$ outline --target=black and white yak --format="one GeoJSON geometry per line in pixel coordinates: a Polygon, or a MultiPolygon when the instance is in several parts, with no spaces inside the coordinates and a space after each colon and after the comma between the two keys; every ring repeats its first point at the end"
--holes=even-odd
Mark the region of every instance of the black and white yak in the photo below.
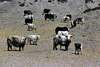
{"type": "Polygon", "coordinates": [[[12,51],[12,46],[17,47],[19,47],[19,51],[21,51],[21,47],[23,51],[26,41],[26,37],[25,36],[21,36],[13,35],[15,36],[11,36],[7,37],[7,44],[8,50],[9,52],[9,47],[12,51]]]}
{"type": "Polygon", "coordinates": [[[55,32],[57,35],[58,33],[58,31],[69,31],[69,28],[65,27],[56,27],[55,32]]]}
{"type": "Polygon", "coordinates": [[[78,24],[81,22],[83,23],[81,24],[85,23],[85,22],[84,18],[80,17],[76,17],[76,20],[78,24]]]}
{"type": "Polygon", "coordinates": [[[48,13],[50,14],[45,14],[44,19],[45,17],[45,20],[49,19],[54,21],[54,19],[58,17],[57,16],[55,13],[48,13]]]}
{"type": "Polygon", "coordinates": [[[31,10],[24,10],[24,17],[26,15],[30,15],[31,14],[32,15],[33,14],[31,10]]]}
{"type": "Polygon", "coordinates": [[[61,36],[57,35],[53,38],[53,50],[57,50],[57,46],[60,45],[60,50],[62,46],[65,46],[65,51],[68,50],[68,46],[70,45],[71,41],[71,39],[69,39],[65,36],[61,36]]]}
{"type": "Polygon", "coordinates": [[[75,20],[71,22],[71,28],[76,27],[76,20],[75,20]]]}
{"type": "Polygon", "coordinates": [[[43,9],[43,14],[41,15],[48,14],[50,11],[50,9],[43,9]]]}
{"type": "Polygon", "coordinates": [[[75,48],[75,54],[80,54],[80,51],[82,56],[82,44],[78,43],[76,43],[74,44],[75,48]]]}
{"type": "Polygon", "coordinates": [[[70,21],[72,18],[73,17],[69,14],[63,17],[62,18],[62,22],[70,21]]]}
{"type": "Polygon", "coordinates": [[[80,23],[81,21],[82,23],[83,24],[85,20],[83,20],[85,19],[81,17],[77,17],[74,21],[71,22],[71,28],[76,27],[76,25],[80,23]]]}
{"type": "Polygon", "coordinates": [[[24,16],[25,20],[25,24],[30,23],[31,23],[31,25],[34,20],[33,19],[33,15],[29,14],[31,15],[26,15],[24,16]]]}

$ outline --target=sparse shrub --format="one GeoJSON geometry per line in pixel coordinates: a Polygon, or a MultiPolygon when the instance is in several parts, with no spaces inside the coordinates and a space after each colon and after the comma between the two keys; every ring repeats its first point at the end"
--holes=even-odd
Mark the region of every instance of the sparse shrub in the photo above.
{"type": "Polygon", "coordinates": [[[52,0],[48,0],[48,2],[52,2],[52,0]]]}
{"type": "Polygon", "coordinates": [[[23,2],[24,3],[18,2],[20,7],[21,7],[25,6],[25,2],[27,0],[23,0],[25,1],[23,2]]]}
{"type": "Polygon", "coordinates": [[[97,7],[90,9],[90,8],[85,10],[83,13],[89,12],[92,11],[99,10],[100,9],[100,5],[99,7],[97,7]]]}
{"type": "Polygon", "coordinates": [[[25,6],[25,3],[21,3],[22,4],[18,5],[22,7],[25,6]]]}
{"type": "Polygon", "coordinates": [[[34,2],[38,2],[38,0],[34,0],[34,2]]]}
{"type": "Polygon", "coordinates": [[[57,0],[57,2],[66,3],[68,1],[66,0],[57,0]]]}
{"type": "Polygon", "coordinates": [[[99,5],[100,7],[100,4],[98,4],[99,5]]]}
{"type": "Polygon", "coordinates": [[[87,9],[82,13],[85,13],[91,11],[91,9],[89,8],[87,9]]]}
{"type": "Polygon", "coordinates": [[[33,3],[29,2],[30,5],[33,5],[33,3]]]}
{"type": "Polygon", "coordinates": [[[55,0],[48,0],[48,2],[53,2],[55,0]]]}
{"type": "Polygon", "coordinates": [[[98,10],[100,9],[100,7],[96,7],[90,10],[93,10],[91,11],[98,10]]]}
{"type": "Polygon", "coordinates": [[[93,0],[85,0],[85,3],[90,3],[88,2],[94,3],[93,0]]]}

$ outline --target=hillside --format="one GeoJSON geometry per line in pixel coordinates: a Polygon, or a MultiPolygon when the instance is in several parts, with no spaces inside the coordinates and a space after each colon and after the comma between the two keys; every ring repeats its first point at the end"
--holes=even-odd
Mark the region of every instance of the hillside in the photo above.
{"type": "Polygon", "coordinates": [[[32,10],[35,17],[34,18],[38,20],[43,19],[44,19],[42,15],[41,15],[44,8],[48,8],[51,9],[51,12],[56,13],[58,17],[59,18],[60,18],[65,15],[68,14],[74,15],[72,16],[78,15],[80,14],[81,16],[82,12],[84,12],[86,9],[98,7],[100,6],[100,1],[98,0],[88,0],[90,1],[84,0],[69,0],[66,2],[65,3],[57,2],[57,0],[56,0],[52,2],[48,2],[48,0],[37,0],[38,2],[33,1],[35,0],[24,0],[26,1],[22,0],[16,0],[18,1],[14,0],[9,0],[11,1],[7,0],[6,2],[6,0],[2,2],[1,3],[2,6],[0,6],[0,14],[2,14],[2,17],[6,18],[8,22],[8,17],[9,19],[11,16],[12,20],[10,19],[9,21],[13,21],[14,20],[19,21],[15,19],[20,19],[22,21],[21,19],[23,19],[23,11],[28,9],[32,10]],[[93,1],[92,3],[90,2],[93,1]]]}
{"type": "MultiPolygon", "coordinates": [[[[61,0],[58,0],[60,2],[57,2],[57,0],[52,1],[53,2],[48,2],[48,0],[37,0],[37,2],[35,2],[32,0],[26,0],[24,3],[24,0],[0,0],[0,67],[68,67],[99,67],[100,65],[100,24],[100,9],[95,9],[98,7],[100,7],[100,1],[98,0],[68,0],[65,2],[61,2],[61,0]],[[73,35],[71,44],[68,51],[65,51],[59,50],[59,45],[57,50],[54,51],[52,48],[53,46],[53,40],[52,40],[55,35],[55,28],[58,26],[67,26],[69,29],[71,26],[70,22],[75,19],[78,15],[78,17],[83,17],[85,18],[85,22],[83,25],[79,24],[74,28],[69,31],[70,34],[73,35]],[[18,49],[18,48],[13,47],[13,50],[15,51],[7,51],[7,47],[6,40],[7,37],[13,35],[25,35],[25,36],[29,35],[31,34],[36,35],[34,34],[40,35],[40,40],[38,41],[38,45],[27,45],[27,42],[24,49],[24,50],[19,52],[18,49]],[[23,11],[29,9],[33,11],[33,14],[35,19],[36,20],[32,23],[36,25],[37,29],[35,32],[35,30],[31,31],[27,31],[27,25],[24,25],[23,11]],[[52,10],[50,11],[53,12],[57,14],[57,19],[54,20],[56,21],[47,20],[45,21],[43,16],[42,15],[42,11],[44,8],[48,8],[52,10]],[[76,43],[77,42],[82,43],[83,45],[83,55],[75,55],[74,52],[74,43],[76,43]],[[67,14],[71,14],[72,16],[72,20],[66,23],[61,23],[61,17],[67,14]],[[25,3],[24,5],[22,4],[25,3]]],[[[65,0],[62,0],[63,1],[65,0]]]]}

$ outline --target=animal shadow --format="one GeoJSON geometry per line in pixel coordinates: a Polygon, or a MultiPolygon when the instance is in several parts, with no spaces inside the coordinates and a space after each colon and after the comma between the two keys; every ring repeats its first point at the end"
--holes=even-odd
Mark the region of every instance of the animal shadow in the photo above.
{"type": "Polygon", "coordinates": [[[71,53],[75,55],[79,55],[81,54],[75,53],[71,53]]]}
{"type": "Polygon", "coordinates": [[[6,51],[20,51],[15,49],[13,50],[3,50],[6,51]]]}
{"type": "Polygon", "coordinates": [[[62,49],[59,50],[66,51],[68,50],[62,49]]]}
{"type": "Polygon", "coordinates": [[[36,44],[32,43],[34,44],[29,44],[32,45],[38,45],[36,44]]]}

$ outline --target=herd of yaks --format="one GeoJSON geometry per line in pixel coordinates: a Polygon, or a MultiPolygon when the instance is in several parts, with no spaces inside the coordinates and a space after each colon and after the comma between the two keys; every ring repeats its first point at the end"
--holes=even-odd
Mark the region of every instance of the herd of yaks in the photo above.
{"type": "MultiPolygon", "coordinates": [[[[60,45],[60,50],[62,46],[65,46],[65,51],[68,50],[68,46],[69,46],[72,40],[71,39],[72,35],[69,34],[69,28],[65,27],[56,27],[55,32],[56,34],[53,39],[53,50],[57,50],[57,46],[60,45]]],[[[7,39],[7,43],[8,51],[12,50],[12,46],[17,47],[19,47],[19,51],[21,51],[21,47],[23,51],[26,42],[26,38],[28,40],[28,44],[31,44],[31,41],[34,42],[32,43],[37,45],[37,41],[40,39],[40,35],[28,35],[27,37],[23,36],[20,36],[15,35],[11,36],[8,36],[7,39]]],[[[33,16],[33,14],[31,10],[24,10],[25,24],[28,24],[28,31],[31,30],[35,29],[36,31],[36,26],[33,24],[31,23],[34,21],[33,16]]],[[[55,13],[49,13],[50,11],[50,9],[44,9],[43,12],[44,18],[45,20],[50,19],[54,20],[57,16],[55,13]]],[[[76,43],[74,44],[75,46],[75,54],[80,54],[80,52],[82,56],[82,44],[80,43],[76,43]]],[[[84,18],[80,17],[78,17],[73,21],[71,23],[72,28],[77,26],[75,25],[80,22],[83,22],[84,24],[84,18]]],[[[64,22],[69,21],[73,18],[72,17],[69,13],[67,16],[66,14],[63,18],[62,16],[62,21],[64,22]]]]}

